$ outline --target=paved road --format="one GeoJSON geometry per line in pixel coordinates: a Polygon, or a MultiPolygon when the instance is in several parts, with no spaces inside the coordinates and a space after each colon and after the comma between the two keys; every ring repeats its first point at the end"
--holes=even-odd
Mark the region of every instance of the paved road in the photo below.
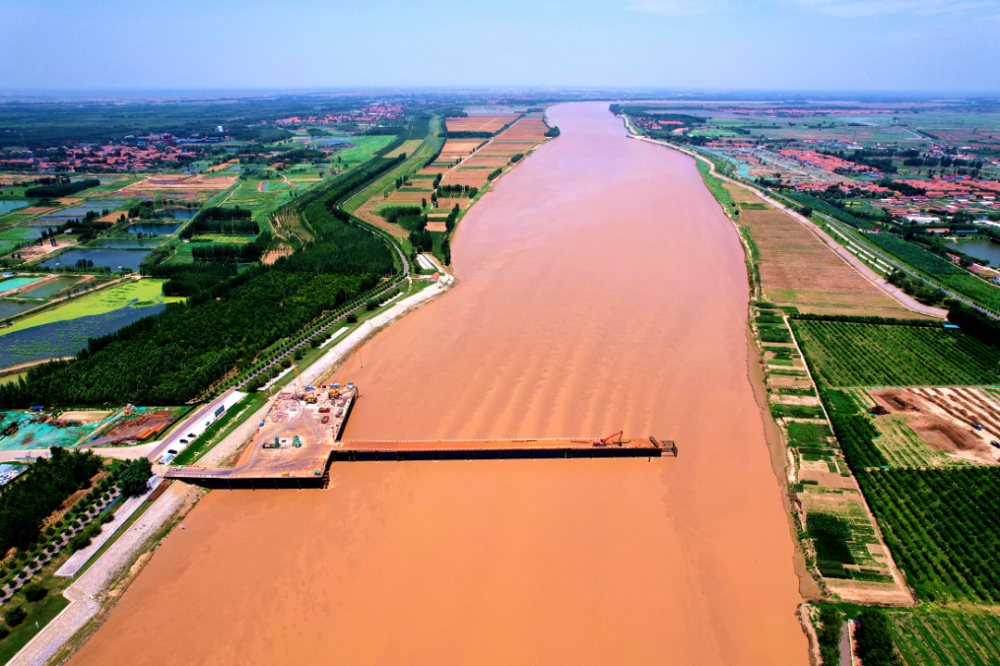
{"type": "Polygon", "coordinates": [[[173,449],[179,452],[185,448],[188,444],[180,444],[179,440],[183,438],[190,440],[187,434],[193,432],[199,436],[206,427],[206,422],[211,422],[215,420],[214,414],[217,409],[228,401],[230,407],[235,402],[234,398],[235,388],[230,388],[224,392],[207,405],[197,410],[180,424],[174,428],[171,434],[157,445],[146,457],[151,461],[155,461],[168,449],[173,449]]]}

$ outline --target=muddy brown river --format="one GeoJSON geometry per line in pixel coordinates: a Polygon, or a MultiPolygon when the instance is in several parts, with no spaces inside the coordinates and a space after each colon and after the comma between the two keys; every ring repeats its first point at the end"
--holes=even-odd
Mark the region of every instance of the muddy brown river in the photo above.
{"type": "Polygon", "coordinates": [[[193,664],[538,664],[805,665],[808,646],[794,614],[800,599],[793,563],[794,548],[748,372],[746,331],[747,277],[737,234],[703,184],[692,159],[673,151],[631,140],[604,103],[554,106],[548,116],[563,132],[503,178],[463,221],[453,248],[460,286],[384,331],[366,347],[351,373],[362,393],[348,428],[347,439],[601,436],[623,429],[628,437],[656,436],[678,442],[678,459],[335,463],[329,491],[212,491],[170,536],[100,629],[71,662],[78,665],[193,664]]]}

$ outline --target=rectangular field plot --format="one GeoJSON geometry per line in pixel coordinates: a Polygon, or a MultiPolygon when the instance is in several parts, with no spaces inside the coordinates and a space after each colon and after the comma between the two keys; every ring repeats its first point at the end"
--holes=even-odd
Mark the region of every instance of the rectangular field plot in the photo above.
{"type": "Polygon", "coordinates": [[[446,122],[446,127],[449,132],[465,131],[488,132],[495,132],[499,130],[504,126],[517,118],[519,114],[471,114],[467,117],[461,118],[448,118],[446,122]]]}
{"type": "Polygon", "coordinates": [[[478,154],[463,161],[463,165],[457,169],[460,171],[475,168],[485,168],[489,169],[504,166],[509,162],[509,157],[505,156],[489,156],[478,154]]]}
{"type": "Polygon", "coordinates": [[[796,495],[805,516],[805,532],[816,558],[816,565],[830,590],[844,600],[891,603],[907,603],[912,601],[907,593],[893,577],[889,554],[879,540],[874,526],[864,507],[859,493],[853,489],[829,489],[813,490],[811,486],[806,486],[804,492],[796,495]]]}
{"type": "Polygon", "coordinates": [[[803,313],[849,315],[875,315],[891,317],[909,317],[911,313],[859,273],[803,224],[778,209],[762,204],[761,199],[739,187],[724,184],[712,192],[739,212],[739,223],[757,246],[759,254],[757,261],[763,290],[767,300],[779,305],[795,306],[803,313]]]}
{"type": "Polygon", "coordinates": [[[423,141],[415,138],[415,140],[405,140],[400,146],[386,154],[385,157],[390,158],[395,158],[401,154],[412,155],[413,151],[417,149],[423,141]]]}
{"type": "Polygon", "coordinates": [[[497,138],[502,141],[518,141],[534,143],[540,143],[546,139],[545,134],[549,129],[540,115],[521,118],[499,136],[497,138]]]}
{"type": "Polygon", "coordinates": [[[831,386],[863,386],[868,387],[997,385],[1000,381],[1000,351],[961,331],[932,327],[872,324],[854,322],[796,319],[792,318],[791,323],[804,352],[812,361],[814,374],[831,386]]]}
{"type": "Polygon", "coordinates": [[[991,604],[1000,603],[1000,569],[996,565],[996,555],[1000,550],[1000,466],[928,469],[879,469],[858,473],[857,478],[885,536],[886,541],[909,583],[922,601],[965,600],[991,604]]]}
{"type": "Polygon", "coordinates": [[[947,609],[935,607],[929,610],[897,611],[890,612],[894,642],[907,666],[964,666],[972,664],[979,666],[1000,666],[1000,617],[984,611],[947,609]]]}

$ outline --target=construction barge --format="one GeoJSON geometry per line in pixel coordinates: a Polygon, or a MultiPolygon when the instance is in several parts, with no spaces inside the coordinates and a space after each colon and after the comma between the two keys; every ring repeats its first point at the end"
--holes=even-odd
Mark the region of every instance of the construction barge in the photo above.
{"type": "Polygon", "coordinates": [[[342,387],[336,384],[280,394],[233,467],[186,466],[168,468],[163,475],[169,479],[180,479],[213,487],[280,488],[327,487],[329,480],[329,471],[334,462],[533,459],[628,458],[678,456],[675,442],[652,437],[636,440],[623,439],[621,431],[603,439],[494,439],[472,440],[389,440],[341,441],[341,436],[357,396],[357,388],[350,383],[342,387]]]}

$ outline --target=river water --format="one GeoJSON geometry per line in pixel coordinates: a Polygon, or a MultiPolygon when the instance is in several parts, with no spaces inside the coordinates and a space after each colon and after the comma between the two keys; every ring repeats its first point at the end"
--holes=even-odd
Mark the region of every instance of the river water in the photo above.
{"type": "Polygon", "coordinates": [[[800,598],[793,566],[794,548],[748,373],[746,332],[747,278],[738,236],[704,186],[690,157],[629,139],[605,104],[578,104],[549,109],[562,134],[504,177],[463,222],[453,245],[459,287],[379,334],[361,353],[350,378],[362,389],[346,438],[433,438],[607,435],[618,430],[676,440],[681,452],[677,459],[335,463],[329,491],[211,492],[170,536],[100,629],[73,660],[74,664],[550,664],[806,665],[807,643],[794,614],[800,598]]]}

